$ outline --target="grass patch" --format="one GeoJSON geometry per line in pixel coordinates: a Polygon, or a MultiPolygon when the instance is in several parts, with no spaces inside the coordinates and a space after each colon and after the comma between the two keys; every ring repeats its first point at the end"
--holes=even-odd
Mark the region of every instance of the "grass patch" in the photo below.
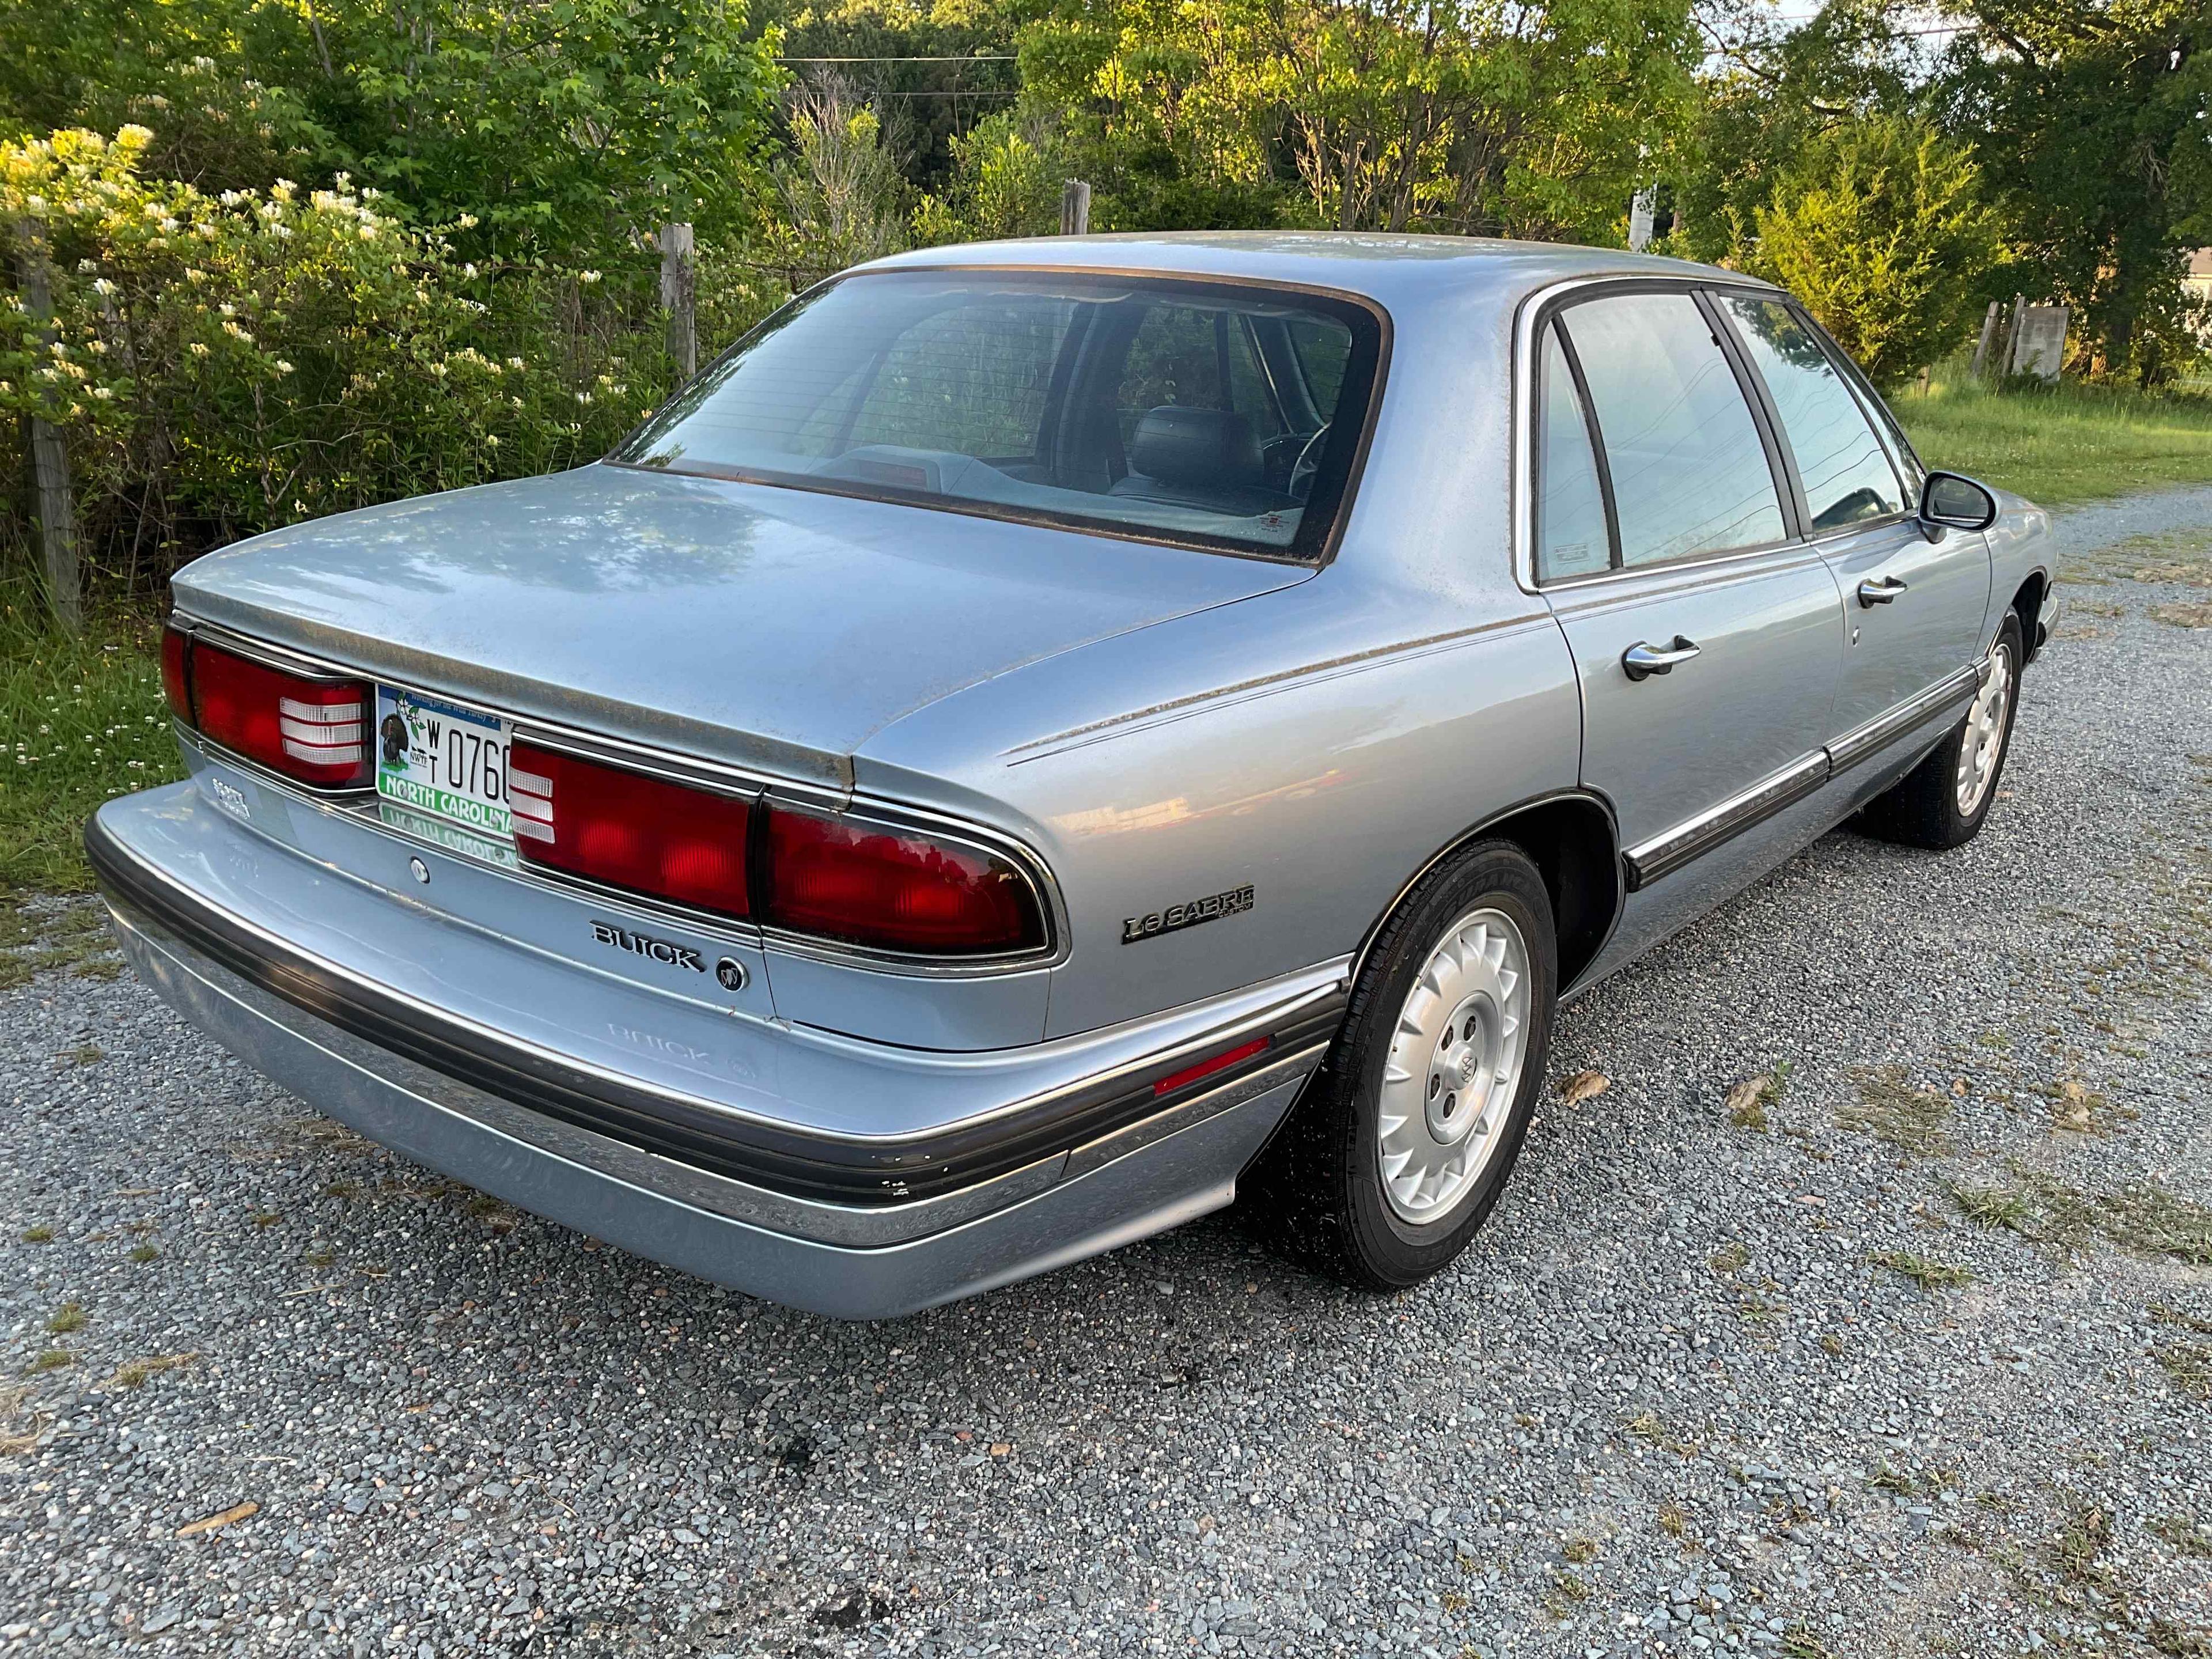
{"type": "Polygon", "coordinates": [[[1762,1133],[1769,1127],[1768,1109],[1781,1103],[1791,1069],[1791,1063],[1784,1060],[1768,1073],[1737,1084],[1729,1090],[1723,1103],[1734,1127],[1762,1133]]]}
{"type": "Polygon", "coordinates": [[[55,1237],[54,1231],[50,1225],[35,1224],[23,1230],[20,1238],[24,1243],[40,1244],[52,1243],[55,1237]]]}
{"type": "Polygon", "coordinates": [[[37,1354],[27,1369],[35,1373],[49,1372],[72,1365],[76,1363],[76,1355],[68,1350],[50,1348],[37,1354]]]}
{"type": "Polygon", "coordinates": [[[1950,1099],[1936,1090],[1911,1087],[1904,1066],[1892,1066],[1854,1071],[1861,1098],[1837,1109],[1838,1126],[1861,1131],[1915,1156],[1937,1156],[1951,1149],[1947,1127],[1953,1107],[1950,1099]]]}
{"type": "Polygon", "coordinates": [[[87,1322],[87,1317],[81,1305],[73,1301],[64,1304],[48,1320],[46,1328],[49,1333],[58,1335],[68,1334],[82,1329],[87,1322]]]}
{"type": "Polygon", "coordinates": [[[191,1364],[198,1357],[197,1352],[149,1355],[132,1359],[118,1367],[105,1386],[129,1389],[138,1389],[154,1376],[191,1364]]]}
{"type": "MultiPolygon", "coordinates": [[[[80,976],[112,977],[122,966],[102,908],[94,905],[35,906],[10,902],[0,894],[0,990],[15,988],[40,973],[67,971],[80,976]]],[[[95,1046],[64,1053],[60,1058],[82,1065],[102,1057],[95,1046]]]]}
{"type": "Polygon", "coordinates": [[[2212,481],[2212,398],[2185,392],[2155,395],[2067,380],[2048,387],[1993,389],[1966,374],[1963,362],[1940,366],[1925,396],[1904,392],[1892,404],[1922,457],[1932,467],[1959,471],[2048,505],[2113,496],[2157,487],[2212,481]]]}
{"type": "Polygon", "coordinates": [[[158,1248],[149,1243],[142,1243],[132,1248],[128,1253],[128,1259],[135,1263],[143,1264],[149,1262],[158,1258],[161,1253],[158,1248]]]}
{"type": "Polygon", "coordinates": [[[2146,1529],[2181,1553],[2199,1558],[2212,1558],[2212,1526],[2196,1522],[2184,1516],[2168,1516],[2150,1518],[2144,1522],[2146,1529]]]}
{"type": "Polygon", "coordinates": [[[1886,1250],[1875,1253],[1869,1261],[1913,1282],[1923,1291],[1956,1288],[1970,1282],[1972,1273],[1963,1267],[1941,1262],[1903,1250],[1886,1250]]]}
{"type": "MultiPolygon", "coordinates": [[[[1954,1186],[1948,1189],[1960,1211],[1982,1225],[2006,1230],[2030,1241],[2078,1249],[2100,1234],[2116,1245],[2140,1255],[2172,1259],[2197,1266],[2212,1266],[2212,1209],[2147,1182],[2100,1194],[2083,1193],[2048,1175],[2014,1164],[2009,1185],[1954,1186]]],[[[2191,1324],[2190,1316],[2156,1309],[2154,1315],[2172,1323],[2191,1324]]]]}
{"type": "Polygon", "coordinates": [[[2212,1349],[2188,1342],[2175,1342],[2154,1346],[2151,1354],[2179,1393],[2198,1399],[2212,1399],[2212,1349]]]}
{"type": "Polygon", "coordinates": [[[91,885],[78,842],[84,821],[104,800],[180,777],[182,769],[160,685],[157,623],[133,614],[96,617],[75,639],[52,629],[29,586],[20,580],[0,586],[0,893],[26,890],[78,891],[91,885]]]}

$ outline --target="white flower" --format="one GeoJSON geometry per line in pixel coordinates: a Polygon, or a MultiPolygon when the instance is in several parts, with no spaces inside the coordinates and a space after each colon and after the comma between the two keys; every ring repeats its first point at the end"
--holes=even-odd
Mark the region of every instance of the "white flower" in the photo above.
{"type": "Polygon", "coordinates": [[[594,284],[601,281],[601,273],[593,270],[586,270],[580,272],[580,282],[586,285],[594,284]]]}
{"type": "Polygon", "coordinates": [[[191,342],[188,349],[191,355],[204,358],[210,356],[210,348],[201,342],[191,342]]]}
{"type": "Polygon", "coordinates": [[[511,369],[518,371],[523,370],[526,366],[524,359],[517,355],[507,359],[507,366],[511,369]]]}
{"type": "Polygon", "coordinates": [[[496,434],[487,434],[484,441],[487,447],[495,448],[499,447],[500,440],[496,434]]]}
{"type": "Polygon", "coordinates": [[[457,222],[462,229],[470,229],[474,228],[480,222],[476,216],[465,212],[457,222]]]}
{"type": "Polygon", "coordinates": [[[96,400],[107,401],[112,399],[113,394],[112,388],[102,386],[93,388],[91,394],[96,400]]]}
{"type": "Polygon", "coordinates": [[[294,365],[289,361],[278,359],[274,362],[274,367],[278,375],[288,375],[294,372],[294,365]]]}
{"type": "Polygon", "coordinates": [[[365,222],[359,226],[357,234],[360,240],[366,241],[373,241],[376,236],[376,228],[373,223],[365,222]]]}

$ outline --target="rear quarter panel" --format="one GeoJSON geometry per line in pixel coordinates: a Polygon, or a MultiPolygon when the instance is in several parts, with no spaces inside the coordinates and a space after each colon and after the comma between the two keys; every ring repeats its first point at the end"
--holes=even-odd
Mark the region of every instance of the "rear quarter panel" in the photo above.
{"type": "Polygon", "coordinates": [[[1411,877],[1470,827],[1528,799],[1576,787],[1582,733],[1572,660],[1548,611],[1512,581],[1509,514],[1510,306],[1473,292],[1397,318],[1389,383],[1351,522],[1335,559],[1308,581],[1086,646],[959,693],[879,732],[854,760],[860,787],[984,817],[1029,842],[1053,872],[1065,907],[1069,953],[1052,972],[1047,1035],[1067,1034],[1178,1005],[1354,951],[1411,877]],[[1126,922],[1249,885],[1252,908],[1124,944],[1126,922]]]}

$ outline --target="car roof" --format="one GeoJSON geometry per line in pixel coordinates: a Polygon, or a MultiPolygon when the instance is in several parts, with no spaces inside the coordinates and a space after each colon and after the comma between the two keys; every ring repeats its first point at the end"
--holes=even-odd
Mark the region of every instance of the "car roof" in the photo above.
{"type": "Polygon", "coordinates": [[[1360,232],[1245,230],[1041,237],[917,249],[870,263],[862,270],[976,266],[1163,274],[1279,282],[1348,292],[1392,307],[1447,290],[1462,297],[1471,289],[1491,289],[1507,302],[1558,281],[1608,276],[1694,276],[1739,283],[1757,280],[1712,266],[1611,249],[1512,240],[1360,232]]]}

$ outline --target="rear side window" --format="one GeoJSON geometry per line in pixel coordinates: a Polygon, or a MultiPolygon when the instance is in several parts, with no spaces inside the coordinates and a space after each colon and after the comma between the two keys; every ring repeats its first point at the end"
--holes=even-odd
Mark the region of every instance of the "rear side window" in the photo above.
{"type": "Polygon", "coordinates": [[[1905,504],[1898,477],[1860,405],[1814,336],[1783,302],[1722,295],[1718,301],[1735,322],[1754,366],[1774,404],[1804,491],[1808,526],[1814,534],[1899,514],[1905,504]]]}
{"type": "Polygon", "coordinates": [[[1581,366],[1612,489],[1623,567],[1651,564],[1779,542],[1786,533],[1778,492],[1756,424],[1733,370],[1696,302],[1686,293],[1649,292],[1598,298],[1563,309],[1559,318],[1581,366]]]}
{"type": "Polygon", "coordinates": [[[1538,507],[1537,573],[1540,580],[1559,580],[1606,570],[1611,563],[1610,538],[1601,484],[1585,410],[1555,324],[1544,330],[1540,375],[1540,481],[1538,507]]]}
{"type": "Polygon", "coordinates": [[[994,270],[868,271],[835,282],[786,307],[708,368],[610,458],[624,464],[1127,534],[1178,544],[1293,558],[1319,557],[1346,501],[1382,358],[1382,323],[1364,305],[1291,290],[1146,277],[994,270]]]}

